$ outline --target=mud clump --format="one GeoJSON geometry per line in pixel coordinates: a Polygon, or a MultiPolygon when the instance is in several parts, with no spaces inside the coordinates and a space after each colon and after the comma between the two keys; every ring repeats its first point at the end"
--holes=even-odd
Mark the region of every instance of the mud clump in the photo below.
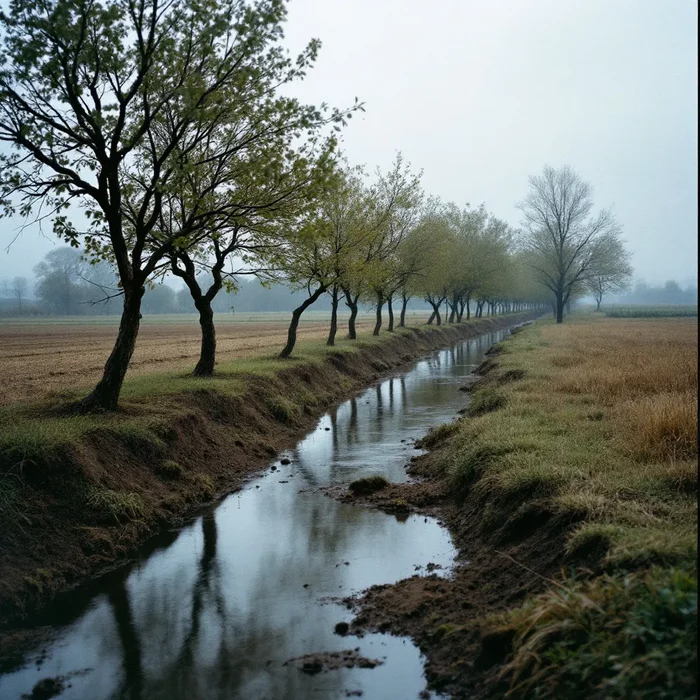
{"type": "Polygon", "coordinates": [[[344,636],[348,633],[349,629],[349,623],[341,621],[335,625],[334,632],[340,636],[344,636]]]}
{"type": "Polygon", "coordinates": [[[32,690],[31,694],[21,696],[23,700],[47,700],[59,695],[64,691],[65,687],[63,679],[59,677],[45,678],[36,683],[32,690]]]}
{"type": "Polygon", "coordinates": [[[302,672],[312,676],[322,672],[344,668],[360,668],[371,669],[385,662],[381,659],[372,659],[359,655],[359,647],[353,650],[346,650],[338,652],[322,652],[309,654],[286,661],[283,665],[294,665],[302,672]]]}
{"type": "Polygon", "coordinates": [[[349,490],[356,496],[374,493],[387,487],[389,483],[384,477],[378,476],[370,476],[353,481],[349,486],[349,490]]]}

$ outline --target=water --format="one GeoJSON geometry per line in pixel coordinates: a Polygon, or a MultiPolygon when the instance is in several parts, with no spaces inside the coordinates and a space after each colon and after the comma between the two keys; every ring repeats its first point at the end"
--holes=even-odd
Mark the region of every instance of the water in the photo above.
{"type": "Polygon", "coordinates": [[[501,330],[429,355],[404,373],[385,380],[330,411],[294,449],[279,456],[272,469],[183,528],[165,533],[150,544],[138,561],[68,597],[49,612],[50,629],[46,641],[25,658],[25,664],[0,676],[0,700],[22,698],[41,678],[63,676],[65,687],[60,699],[201,700],[345,699],[351,691],[362,691],[363,700],[408,700],[425,688],[422,655],[409,639],[373,634],[360,638],[335,635],[334,625],[353,616],[337,599],[376,584],[398,582],[432,561],[448,570],[455,554],[449,534],[431,518],[396,516],[337,502],[314,489],[378,473],[393,481],[406,481],[405,464],[416,452],[411,444],[431,427],[451,420],[468,399],[456,389],[481,361],[485,351],[508,333],[501,330]],[[341,669],[310,676],[284,661],[309,653],[358,648],[361,655],[385,661],[374,669],[341,669]],[[284,456],[293,461],[282,467],[284,456]]]}

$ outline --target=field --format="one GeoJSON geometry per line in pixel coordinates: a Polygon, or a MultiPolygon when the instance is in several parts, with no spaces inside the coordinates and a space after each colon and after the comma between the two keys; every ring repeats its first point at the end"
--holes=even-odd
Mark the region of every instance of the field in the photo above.
{"type": "MultiPolygon", "coordinates": [[[[114,315],[81,318],[69,317],[42,319],[0,320],[0,405],[39,399],[53,392],[90,386],[98,381],[115,338],[119,319],[114,315]]],[[[128,377],[142,376],[153,372],[187,370],[193,367],[199,355],[200,333],[196,315],[144,316],[128,377]]],[[[286,340],[289,313],[260,313],[231,316],[221,315],[217,320],[217,352],[220,361],[269,355],[281,350],[286,340]]],[[[325,337],[328,329],[328,313],[309,312],[302,319],[298,333],[299,340],[325,337]]],[[[371,314],[358,316],[358,332],[367,331],[375,321],[371,314]]],[[[427,313],[414,312],[408,315],[407,323],[414,324],[427,320],[427,313]]],[[[340,325],[338,338],[345,334],[344,326],[340,325]]],[[[341,324],[347,316],[341,316],[341,324]]]]}
{"type": "Polygon", "coordinates": [[[681,317],[698,317],[698,309],[697,305],[632,305],[628,306],[611,306],[603,310],[607,317],[618,318],[648,318],[681,317]]]}

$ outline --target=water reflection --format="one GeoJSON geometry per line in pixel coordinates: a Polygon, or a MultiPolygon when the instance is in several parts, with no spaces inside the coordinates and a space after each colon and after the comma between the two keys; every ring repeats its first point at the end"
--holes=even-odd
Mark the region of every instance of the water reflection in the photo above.
{"type": "Polygon", "coordinates": [[[364,699],[413,699],[424,686],[420,653],[408,640],[378,635],[345,639],[333,634],[334,623],[350,617],[347,610],[326,598],[354,593],[374,584],[394,581],[413,574],[415,568],[431,561],[447,567],[455,554],[447,534],[434,522],[406,515],[392,516],[335,502],[310,488],[379,473],[394,481],[406,480],[404,465],[413,452],[409,441],[424,434],[428,427],[449,420],[467,399],[457,388],[482,358],[483,352],[504,335],[499,332],[431,355],[403,374],[387,379],[330,411],[288,455],[293,462],[267,474],[178,532],[169,533],[136,564],[67,599],[54,613],[55,640],[46,644],[46,660],[38,667],[39,653],[29,657],[28,664],[0,677],[0,698],[11,700],[29,692],[38,679],[48,676],[65,676],[70,684],[60,698],[193,700],[215,698],[268,699],[345,698],[348,691],[362,690],[364,699]],[[283,662],[306,653],[359,646],[363,655],[386,658],[385,664],[372,670],[348,669],[309,677],[283,662]]]}

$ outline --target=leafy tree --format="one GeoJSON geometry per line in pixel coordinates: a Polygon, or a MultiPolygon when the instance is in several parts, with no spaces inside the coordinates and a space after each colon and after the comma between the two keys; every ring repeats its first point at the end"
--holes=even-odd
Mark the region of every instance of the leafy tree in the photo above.
{"type": "Polygon", "coordinates": [[[620,228],[610,210],[602,210],[593,216],[592,188],[569,165],[556,169],[546,165],[541,175],[529,177],[530,191],[519,207],[523,213],[524,241],[529,253],[529,261],[543,285],[551,291],[554,297],[556,322],[561,324],[566,305],[577,285],[585,284],[596,259],[596,244],[602,239],[615,239],[619,234],[620,228]]]}
{"type": "Polygon", "coordinates": [[[35,266],[34,270],[37,280],[35,290],[36,297],[51,313],[69,315],[80,313],[85,308],[80,306],[86,301],[85,288],[81,284],[87,265],[80,251],[69,246],[65,246],[49,251],[42,262],[35,266]]]}
{"type": "MultiPolygon", "coordinates": [[[[115,409],[138,334],[141,302],[147,281],[165,266],[164,256],[184,236],[205,234],[207,221],[219,213],[203,205],[196,231],[168,231],[158,226],[167,195],[179,192],[188,169],[188,155],[199,151],[230,119],[231,112],[242,108],[238,95],[246,95],[246,86],[269,67],[288,60],[280,44],[287,5],[281,0],[190,3],[185,0],[42,0],[14,0],[0,18],[3,42],[0,53],[0,140],[12,145],[14,151],[0,155],[0,202],[4,214],[42,212],[36,217],[53,217],[55,232],[76,247],[82,239],[89,255],[115,261],[123,296],[123,312],[116,342],[97,387],[80,404],[81,411],[115,409]],[[78,229],[67,215],[73,203],[84,207],[90,223],[85,230],[78,229]]],[[[320,44],[313,40],[304,54],[312,60],[320,44]]],[[[254,116],[249,122],[249,138],[258,138],[254,116]]]]}

